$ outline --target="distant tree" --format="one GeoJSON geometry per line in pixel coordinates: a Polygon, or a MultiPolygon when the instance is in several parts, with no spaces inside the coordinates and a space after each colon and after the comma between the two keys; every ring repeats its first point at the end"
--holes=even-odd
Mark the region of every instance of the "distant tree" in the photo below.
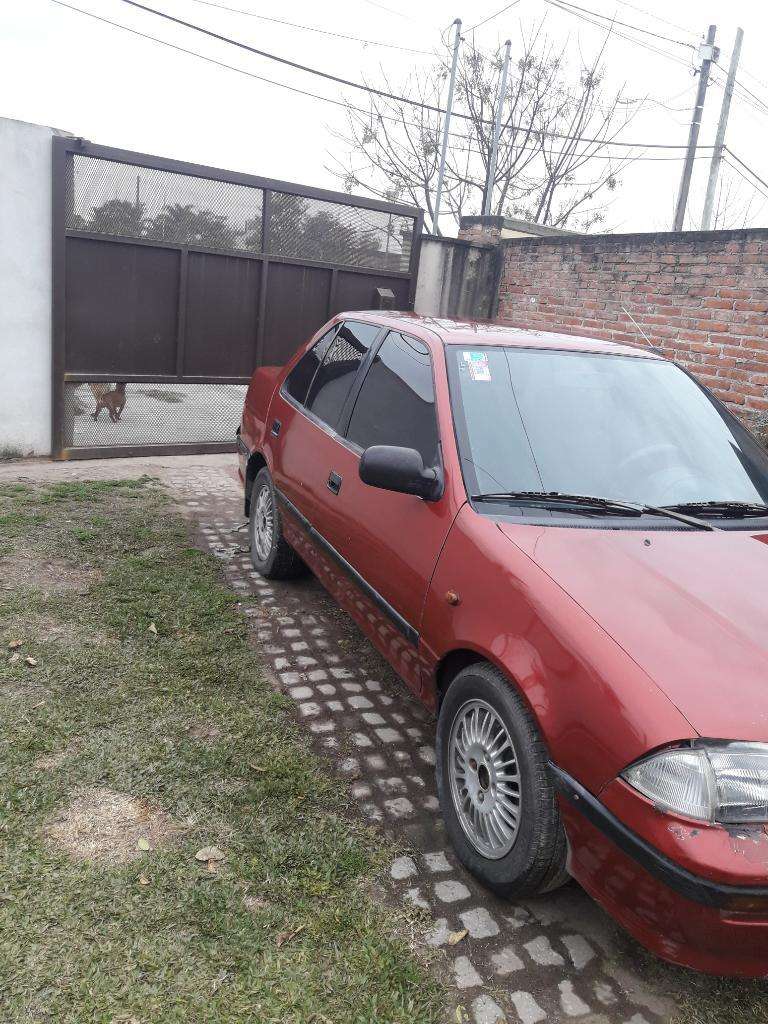
{"type": "Polygon", "coordinates": [[[115,198],[108,200],[99,206],[93,208],[90,214],[87,218],[78,217],[80,229],[102,234],[124,235],[131,237],[141,237],[144,233],[146,222],[144,204],[132,202],[115,198]]]}
{"type": "Polygon", "coordinates": [[[237,248],[243,233],[231,226],[226,215],[199,208],[191,204],[174,203],[165,205],[157,215],[146,223],[145,236],[154,240],[193,244],[218,248],[237,248]]]}

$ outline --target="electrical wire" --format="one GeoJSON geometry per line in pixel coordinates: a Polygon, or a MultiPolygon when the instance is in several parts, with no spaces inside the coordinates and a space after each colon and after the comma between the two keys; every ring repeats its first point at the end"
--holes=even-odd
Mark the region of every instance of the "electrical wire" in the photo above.
{"type": "MultiPolygon", "coordinates": [[[[217,40],[282,64],[367,93],[439,114],[446,114],[444,108],[402,96],[362,83],[340,77],[299,63],[251,46],[243,42],[213,31],[202,26],[175,17],[167,13],[145,5],[133,0],[119,0],[124,4],[194,30],[217,40]]],[[[684,144],[614,141],[607,143],[605,139],[591,138],[584,136],[545,131],[544,135],[551,138],[636,149],[687,149],[684,144]]],[[[471,115],[453,110],[452,117],[472,122],[475,120],[471,115]]],[[[89,14],[60,0],[51,0],[51,2],[89,14]]],[[[536,130],[529,126],[517,125],[518,130],[536,130]]],[[[479,119],[479,123],[491,125],[492,121],[488,119],[479,119]]],[[[699,148],[714,148],[711,146],[703,146],[699,148]]],[[[545,0],[553,4],[555,0],[545,0]]]]}
{"type": "Polygon", "coordinates": [[[621,26],[646,35],[690,49],[695,49],[694,45],[689,43],[678,40],[626,22],[621,21],[611,16],[605,15],[592,9],[581,7],[566,0],[560,0],[561,5],[594,17],[607,21],[611,24],[621,26]]]}
{"type": "Polygon", "coordinates": [[[726,145],[724,145],[723,148],[724,152],[728,153],[731,157],[755,178],[762,186],[768,190],[768,183],[762,178],[726,145]]]}
{"type": "Polygon", "coordinates": [[[520,0],[512,0],[514,1],[500,10],[473,25],[469,26],[466,30],[468,32],[472,31],[488,23],[506,12],[520,3],[520,0]]]}
{"type": "MultiPolygon", "coordinates": [[[[611,35],[625,40],[648,51],[664,57],[688,69],[692,66],[674,54],[653,45],[645,41],[629,35],[614,27],[607,30],[611,35]]],[[[605,32],[606,26],[586,15],[579,13],[575,10],[562,6],[559,0],[544,0],[547,4],[575,17],[605,32]]]]}
{"type": "Polygon", "coordinates": [[[263,21],[301,30],[369,45],[434,57],[434,51],[413,48],[397,44],[362,38],[357,36],[293,22],[286,19],[263,15],[252,11],[235,8],[210,0],[193,0],[193,2],[232,13],[250,17],[263,21]]]}
{"type": "Polygon", "coordinates": [[[754,181],[750,180],[738,166],[730,161],[726,156],[723,161],[729,168],[738,174],[745,183],[749,185],[760,195],[768,201],[768,192],[764,191],[755,184],[754,181]]]}

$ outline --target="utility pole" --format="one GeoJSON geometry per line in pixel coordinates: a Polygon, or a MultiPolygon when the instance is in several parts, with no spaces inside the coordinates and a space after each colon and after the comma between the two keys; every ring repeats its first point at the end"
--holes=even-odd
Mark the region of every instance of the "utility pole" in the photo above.
{"type": "Polygon", "coordinates": [[[739,27],[737,31],[731,58],[726,86],[723,97],[715,144],[712,154],[707,190],[702,220],[702,230],[710,230],[711,221],[720,166],[723,157],[726,131],[730,108],[743,39],[743,30],[739,27]]]}
{"type": "Polygon", "coordinates": [[[694,160],[696,151],[711,63],[717,60],[719,52],[715,46],[716,25],[709,25],[706,42],[699,46],[699,55],[702,60],[696,101],[689,133],[688,145],[676,207],[673,230],[682,231],[687,203],[694,160]]]}
{"type": "Polygon", "coordinates": [[[496,112],[495,116],[492,143],[487,175],[483,207],[483,216],[489,216],[491,212],[493,187],[494,183],[497,159],[498,145],[500,133],[502,110],[506,93],[506,88],[510,58],[511,40],[506,40],[505,45],[505,53],[501,76],[496,112]]]}
{"type": "Polygon", "coordinates": [[[453,23],[455,27],[455,36],[452,63],[450,75],[448,95],[444,120],[442,146],[434,208],[433,221],[434,234],[440,235],[439,218],[449,132],[459,51],[461,40],[461,19],[457,18],[453,23]]]}

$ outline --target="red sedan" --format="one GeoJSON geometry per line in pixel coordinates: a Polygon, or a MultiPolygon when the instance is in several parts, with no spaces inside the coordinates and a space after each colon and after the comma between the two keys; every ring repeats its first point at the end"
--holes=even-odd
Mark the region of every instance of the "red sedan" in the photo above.
{"type": "Polygon", "coordinates": [[[283,369],[262,368],[253,375],[238,436],[254,567],[270,579],[292,577],[310,567],[423,702],[437,712],[437,782],[446,828],[461,861],[492,891],[512,899],[548,891],[572,876],[644,945],[670,961],[719,974],[768,976],[768,454],[739,422],[685,371],[651,352],[594,340],[391,313],[354,312],[334,317],[283,369]]]}

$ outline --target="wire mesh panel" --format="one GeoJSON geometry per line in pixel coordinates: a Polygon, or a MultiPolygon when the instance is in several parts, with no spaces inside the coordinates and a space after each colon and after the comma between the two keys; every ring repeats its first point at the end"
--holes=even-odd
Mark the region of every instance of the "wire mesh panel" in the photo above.
{"type": "Polygon", "coordinates": [[[68,382],[64,384],[64,446],[70,448],[102,447],[234,442],[236,429],[240,421],[246,389],[245,385],[219,384],[113,383],[103,384],[68,382]]]}
{"type": "Polygon", "coordinates": [[[409,267],[413,235],[413,218],[377,210],[278,192],[272,192],[266,245],[270,254],[376,269],[407,271],[409,267]]]}
{"type": "Polygon", "coordinates": [[[263,190],[231,182],[187,175],[165,170],[75,154],[68,165],[70,180],[68,190],[67,229],[215,248],[260,252],[262,247],[263,190]]]}

